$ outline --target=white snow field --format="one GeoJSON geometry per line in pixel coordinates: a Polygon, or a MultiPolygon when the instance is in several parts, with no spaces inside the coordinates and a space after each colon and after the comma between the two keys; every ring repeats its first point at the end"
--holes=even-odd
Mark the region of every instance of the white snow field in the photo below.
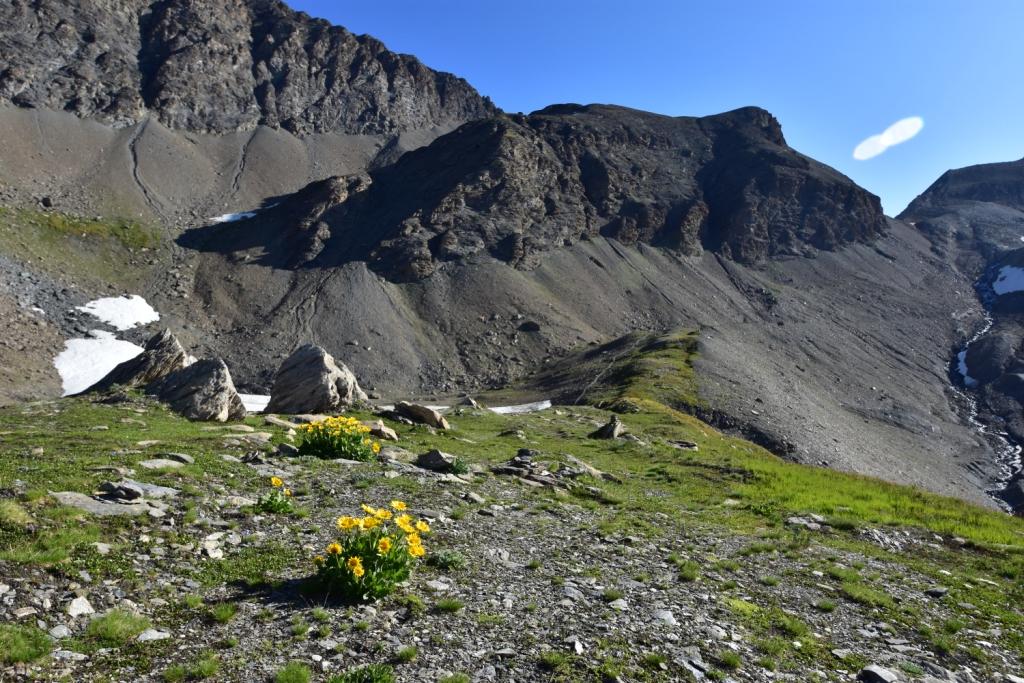
{"type": "Polygon", "coordinates": [[[140,325],[151,323],[159,320],[160,316],[144,298],[138,295],[107,297],[88,302],[83,306],[76,307],[77,310],[85,312],[114,327],[119,330],[128,330],[140,325]]]}
{"type": "Polygon", "coordinates": [[[129,342],[117,339],[112,333],[101,330],[91,330],[88,337],[67,340],[63,351],[55,357],[53,362],[62,380],[63,395],[79,393],[101,379],[117,365],[138,355],[143,352],[143,348],[129,342]]]}
{"type": "Polygon", "coordinates": [[[264,395],[244,394],[240,393],[239,395],[247,411],[251,413],[258,413],[264,411],[270,400],[270,395],[264,395]]]}

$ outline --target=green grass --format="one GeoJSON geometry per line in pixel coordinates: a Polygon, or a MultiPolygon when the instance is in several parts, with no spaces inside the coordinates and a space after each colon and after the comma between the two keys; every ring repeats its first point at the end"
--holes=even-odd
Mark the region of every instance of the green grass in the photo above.
{"type": "Polygon", "coordinates": [[[276,673],[274,679],[274,683],[309,683],[312,677],[312,671],[305,665],[298,662],[291,662],[276,673]]]}
{"type": "Polygon", "coordinates": [[[439,679],[438,683],[471,683],[472,679],[468,674],[462,673],[456,673],[439,679]]]}
{"type": "Polygon", "coordinates": [[[84,634],[84,639],[90,643],[103,647],[120,647],[130,642],[143,631],[150,627],[150,621],[145,617],[124,610],[116,609],[94,619],[88,624],[84,634]]]}
{"type": "Polygon", "coordinates": [[[25,261],[30,261],[54,275],[69,275],[92,282],[132,284],[142,281],[147,268],[141,257],[134,256],[141,250],[156,248],[161,242],[157,230],[130,219],[110,218],[97,219],[78,217],[58,212],[47,212],[29,209],[0,207],[0,249],[25,261]]]}
{"type": "Polygon", "coordinates": [[[238,605],[228,602],[222,602],[210,609],[209,614],[212,620],[218,623],[225,624],[231,621],[236,615],[238,611],[238,605]]]}
{"type": "Polygon", "coordinates": [[[414,646],[406,646],[399,649],[395,654],[394,660],[398,663],[408,663],[414,660],[418,654],[418,649],[414,646]]]}
{"type": "Polygon", "coordinates": [[[328,679],[328,683],[395,683],[395,677],[393,669],[389,666],[380,664],[374,664],[352,669],[342,674],[333,676],[328,679]]]}
{"type": "Polygon", "coordinates": [[[622,598],[626,595],[622,590],[611,588],[607,588],[602,593],[602,599],[606,602],[613,602],[622,598]]]}
{"type": "Polygon", "coordinates": [[[466,564],[466,557],[457,551],[447,550],[440,550],[427,556],[426,561],[427,565],[446,571],[458,570],[464,568],[466,564]]]}
{"type": "Polygon", "coordinates": [[[464,608],[464,603],[458,599],[452,598],[442,598],[435,603],[435,607],[438,612],[450,614],[456,613],[460,611],[464,608]]]}
{"type": "Polygon", "coordinates": [[[0,662],[10,665],[35,662],[51,652],[51,640],[47,634],[34,626],[22,626],[7,624],[0,624],[0,662]]]}
{"type": "Polygon", "coordinates": [[[852,601],[864,605],[872,607],[890,608],[894,607],[894,601],[887,593],[855,582],[846,582],[841,585],[840,591],[843,596],[852,601]]]}

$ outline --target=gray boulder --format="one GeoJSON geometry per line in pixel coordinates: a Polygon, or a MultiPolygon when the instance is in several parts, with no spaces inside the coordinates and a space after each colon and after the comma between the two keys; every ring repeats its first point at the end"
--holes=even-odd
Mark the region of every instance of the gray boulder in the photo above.
{"type": "Polygon", "coordinates": [[[454,455],[442,452],[436,449],[435,449],[419,455],[415,463],[418,467],[429,470],[439,472],[446,472],[451,470],[457,459],[454,455]]]}
{"type": "Polygon", "coordinates": [[[229,371],[222,359],[202,359],[146,386],[146,392],[169,404],[174,411],[191,420],[214,421],[222,422],[243,419],[247,412],[235,388],[229,371]]]}
{"type": "Polygon", "coordinates": [[[615,439],[621,436],[625,431],[625,427],[617,415],[612,415],[608,423],[607,423],[589,435],[590,438],[609,439],[615,439]]]}
{"type": "Polygon", "coordinates": [[[105,391],[115,386],[138,387],[147,385],[188,366],[194,361],[185,351],[179,342],[169,330],[165,329],[147,340],[143,353],[119,364],[98,382],[86,389],[84,393],[105,391]]]}
{"type": "Polygon", "coordinates": [[[310,413],[331,413],[348,408],[358,401],[367,401],[367,396],[359,386],[355,376],[344,364],[338,362],[321,347],[307,343],[294,351],[283,363],[276,374],[270,400],[264,412],[287,414],[310,413]]]}
{"type": "Polygon", "coordinates": [[[422,423],[434,428],[446,430],[450,429],[450,425],[442,414],[428,407],[403,401],[400,401],[395,404],[394,411],[399,415],[418,423],[422,423]]]}

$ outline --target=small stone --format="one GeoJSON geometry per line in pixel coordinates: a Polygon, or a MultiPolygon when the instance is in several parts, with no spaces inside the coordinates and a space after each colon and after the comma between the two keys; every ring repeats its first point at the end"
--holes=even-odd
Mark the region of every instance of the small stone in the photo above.
{"type": "Polygon", "coordinates": [[[72,633],[70,629],[65,625],[57,625],[50,629],[48,632],[51,637],[58,640],[71,637],[72,633]]]}
{"type": "Polygon", "coordinates": [[[32,607],[24,607],[13,610],[13,613],[16,618],[20,619],[28,617],[37,614],[37,610],[32,607]]]}
{"type": "Polygon", "coordinates": [[[161,455],[167,459],[186,464],[194,464],[195,461],[193,457],[189,455],[181,453],[165,453],[161,455]]]}
{"type": "Polygon", "coordinates": [[[464,499],[476,504],[483,504],[487,501],[483,497],[478,494],[474,492],[470,491],[465,493],[463,497],[464,499]]]}
{"type": "Polygon", "coordinates": [[[152,470],[167,469],[179,468],[183,466],[183,463],[178,461],[162,458],[155,458],[141,461],[137,464],[141,467],[152,470]]]}
{"type": "Polygon", "coordinates": [[[938,586],[927,589],[925,592],[925,594],[931,597],[936,598],[941,598],[948,594],[949,591],[948,588],[938,586]]]}
{"type": "Polygon", "coordinates": [[[68,650],[58,650],[52,653],[53,658],[60,661],[83,661],[88,660],[88,656],[80,653],[68,650]]]}
{"type": "Polygon", "coordinates": [[[671,610],[656,610],[654,613],[655,620],[669,626],[676,626],[678,623],[671,610]]]}
{"type": "Polygon", "coordinates": [[[430,580],[426,582],[426,586],[431,590],[435,592],[445,592],[450,590],[451,588],[448,584],[442,581],[436,580],[430,580]]]}
{"type": "Polygon", "coordinates": [[[619,598],[609,603],[609,607],[615,610],[620,611],[624,611],[628,608],[628,604],[625,599],[619,598]]]}
{"type": "Polygon", "coordinates": [[[72,617],[82,616],[91,614],[95,611],[89,602],[85,597],[78,597],[71,601],[67,609],[67,613],[72,617]]]}
{"type": "Polygon", "coordinates": [[[137,642],[146,642],[164,640],[171,637],[170,633],[151,628],[142,632],[137,638],[137,642]]]}

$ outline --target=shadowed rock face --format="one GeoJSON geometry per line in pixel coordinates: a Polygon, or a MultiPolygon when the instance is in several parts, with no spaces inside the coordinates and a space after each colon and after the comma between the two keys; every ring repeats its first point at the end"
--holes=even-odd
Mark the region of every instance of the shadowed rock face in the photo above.
{"type": "Polygon", "coordinates": [[[628,245],[644,243],[695,255],[706,249],[744,264],[758,264],[774,257],[836,249],[849,242],[869,242],[885,232],[886,224],[878,199],[835,171],[798,153],[787,146],[777,120],[764,110],[748,108],[705,118],[674,118],[612,106],[559,105],[528,116],[498,117],[471,122],[373,174],[327,180],[313,185],[245,225],[222,228],[223,236],[209,246],[234,250],[254,239],[281,246],[267,249],[276,265],[330,267],[361,259],[393,281],[419,280],[433,273],[440,264],[485,254],[520,268],[533,268],[542,253],[602,235],[628,245]]]}
{"type": "Polygon", "coordinates": [[[428,69],[413,57],[391,53],[378,41],[309,17],[274,0],[11,0],[0,5],[0,102],[26,107],[72,111],[81,116],[122,125],[134,123],[151,113],[171,129],[220,133],[251,129],[262,124],[301,134],[328,132],[384,134],[493,115],[495,107],[460,78],[428,69]]]}

